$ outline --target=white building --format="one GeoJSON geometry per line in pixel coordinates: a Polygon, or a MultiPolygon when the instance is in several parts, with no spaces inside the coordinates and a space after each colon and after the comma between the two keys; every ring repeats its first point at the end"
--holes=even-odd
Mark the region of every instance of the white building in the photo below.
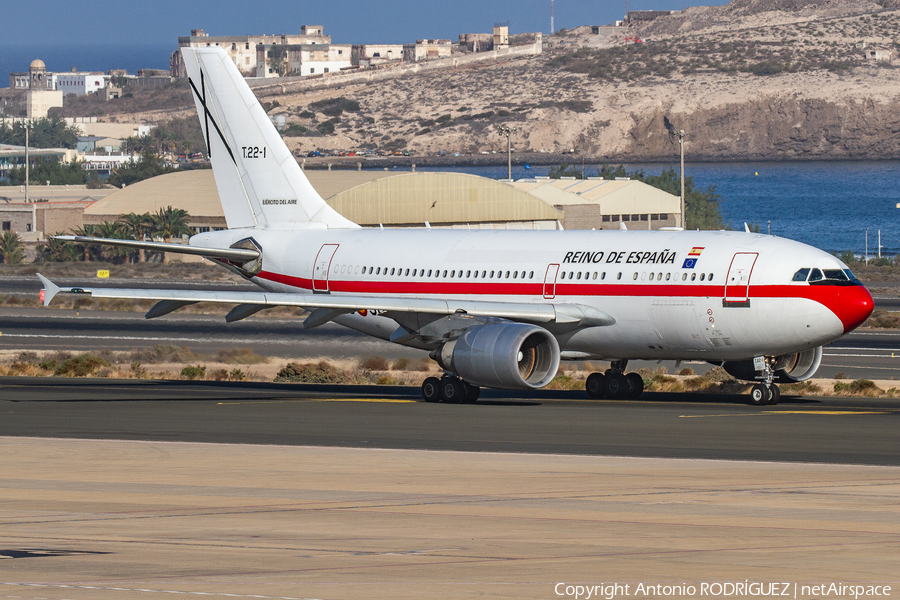
{"type": "Polygon", "coordinates": [[[71,94],[80,95],[84,95],[96,92],[106,87],[110,77],[101,73],[73,72],[67,73],[55,73],[55,89],[62,92],[65,95],[71,94]]]}
{"type": "MultiPolygon", "coordinates": [[[[318,25],[306,25],[301,27],[301,34],[229,36],[210,36],[202,29],[191,30],[191,36],[178,37],[179,48],[184,47],[200,48],[205,47],[219,47],[228,52],[238,69],[247,77],[258,76],[257,45],[290,45],[307,44],[311,45],[330,44],[331,37],[324,35],[323,27],[318,25]]],[[[170,75],[174,77],[187,77],[180,51],[176,50],[170,58],[170,75]]]]}
{"type": "Polygon", "coordinates": [[[403,44],[368,44],[364,45],[352,45],[352,64],[367,68],[396,61],[402,61],[403,57],[403,44]]]}
{"type": "Polygon", "coordinates": [[[269,78],[284,76],[307,76],[339,71],[352,66],[352,44],[316,44],[282,45],[258,45],[257,65],[258,64],[256,77],[269,78]],[[284,61],[281,71],[273,58],[273,53],[282,55],[284,61]]]}

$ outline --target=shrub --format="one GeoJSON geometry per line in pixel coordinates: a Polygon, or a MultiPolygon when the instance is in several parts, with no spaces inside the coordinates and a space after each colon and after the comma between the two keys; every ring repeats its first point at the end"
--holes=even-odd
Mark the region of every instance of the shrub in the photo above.
{"type": "Polygon", "coordinates": [[[54,376],[77,377],[85,377],[92,374],[101,368],[110,366],[109,363],[101,358],[89,353],[85,353],[68,359],[55,367],[54,376]]]}
{"type": "Polygon", "coordinates": [[[131,353],[130,359],[134,362],[153,364],[164,363],[183,363],[197,360],[201,357],[186,347],[180,347],[170,344],[168,345],[154,345],[153,347],[135,351],[131,353]]]}
{"type": "Polygon", "coordinates": [[[245,374],[240,368],[234,368],[228,375],[229,380],[234,381],[243,381],[247,378],[245,374]]]}
{"type": "Polygon", "coordinates": [[[219,351],[214,356],[214,360],[218,362],[234,364],[257,364],[269,362],[269,358],[258,354],[249,348],[232,348],[219,351]]]}
{"type": "Polygon", "coordinates": [[[351,381],[350,376],[344,371],[324,361],[315,364],[309,363],[290,363],[280,370],[276,375],[274,382],[332,383],[345,383],[351,381]]]}
{"type": "Polygon", "coordinates": [[[695,372],[690,368],[686,367],[682,369],[676,374],[683,376],[690,376],[695,374],[695,372]]]}
{"type": "Polygon", "coordinates": [[[184,367],[181,371],[181,377],[189,380],[202,379],[205,377],[206,367],[197,365],[199,366],[188,366],[184,367]]]}
{"type": "Polygon", "coordinates": [[[389,370],[389,364],[386,358],[377,356],[362,359],[359,364],[359,369],[372,370],[389,370]]]}

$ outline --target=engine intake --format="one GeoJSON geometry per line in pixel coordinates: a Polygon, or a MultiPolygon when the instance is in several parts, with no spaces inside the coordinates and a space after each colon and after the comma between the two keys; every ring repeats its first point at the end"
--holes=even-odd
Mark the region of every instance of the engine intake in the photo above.
{"type": "Polygon", "coordinates": [[[507,323],[475,327],[467,330],[456,340],[447,343],[431,355],[444,369],[454,372],[467,382],[479,386],[506,389],[533,389],[545,386],[554,378],[558,370],[560,358],[560,350],[556,338],[546,330],[538,326],[518,323],[507,323]]]}
{"type": "MultiPolygon", "coordinates": [[[[822,346],[792,354],[778,356],[775,360],[775,381],[779,383],[791,383],[804,381],[812,377],[820,366],[822,358],[822,346]]],[[[751,360],[725,362],[722,366],[731,375],[742,380],[753,381],[757,375],[751,360]]]]}

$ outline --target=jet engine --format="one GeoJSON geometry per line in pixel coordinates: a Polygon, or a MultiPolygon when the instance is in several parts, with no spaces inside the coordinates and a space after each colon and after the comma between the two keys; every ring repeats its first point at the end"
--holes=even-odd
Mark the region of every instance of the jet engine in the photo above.
{"type": "MultiPolygon", "coordinates": [[[[790,383],[804,381],[812,377],[819,367],[822,359],[822,346],[796,353],[776,357],[774,366],[775,372],[775,383],[790,383]]],[[[755,380],[756,374],[752,360],[724,362],[721,366],[730,374],[738,379],[750,381],[755,380]]]]}
{"type": "Polygon", "coordinates": [[[467,382],[479,386],[506,389],[532,389],[546,386],[556,375],[560,360],[560,349],[557,341],[551,333],[539,326],[517,323],[501,323],[475,327],[467,330],[457,339],[444,344],[441,348],[432,353],[432,357],[446,370],[454,372],[467,382]]]}

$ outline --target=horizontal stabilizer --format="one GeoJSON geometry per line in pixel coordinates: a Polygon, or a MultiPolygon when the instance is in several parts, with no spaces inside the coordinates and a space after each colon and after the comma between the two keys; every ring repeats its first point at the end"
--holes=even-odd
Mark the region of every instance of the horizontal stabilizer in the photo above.
{"type": "Polygon", "coordinates": [[[63,235],[61,236],[51,236],[55,239],[80,243],[116,246],[162,252],[168,252],[201,256],[211,258],[219,258],[237,261],[250,261],[259,258],[260,252],[255,250],[236,248],[210,248],[172,243],[104,238],[98,238],[86,236],[63,235]]]}

